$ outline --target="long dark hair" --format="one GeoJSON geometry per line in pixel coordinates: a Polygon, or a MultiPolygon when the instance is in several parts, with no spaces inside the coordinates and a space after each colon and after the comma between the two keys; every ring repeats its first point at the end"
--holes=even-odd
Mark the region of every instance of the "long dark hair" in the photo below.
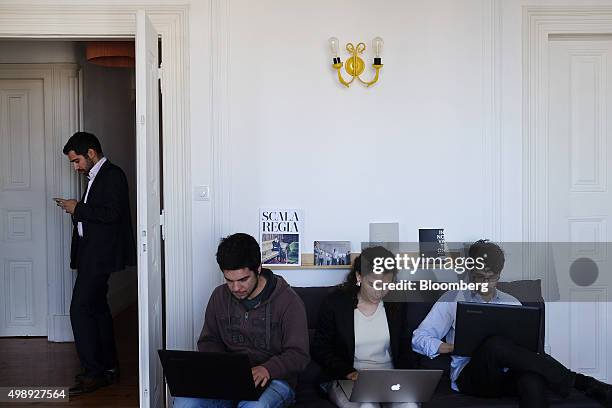
{"type": "MultiPolygon", "coordinates": [[[[356,308],[358,303],[358,295],[360,288],[357,284],[357,273],[359,273],[362,279],[366,276],[374,273],[373,263],[375,258],[394,258],[394,255],[387,249],[381,246],[375,246],[363,249],[361,253],[354,261],[350,271],[341,287],[345,291],[350,295],[353,301],[353,307],[356,308]]],[[[391,268],[383,268],[383,273],[385,274],[390,273],[397,274],[397,270],[395,267],[391,268]]]]}

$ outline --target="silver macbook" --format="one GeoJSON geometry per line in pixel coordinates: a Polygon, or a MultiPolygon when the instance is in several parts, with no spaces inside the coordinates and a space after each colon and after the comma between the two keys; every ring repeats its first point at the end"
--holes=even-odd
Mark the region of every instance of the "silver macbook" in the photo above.
{"type": "Polygon", "coordinates": [[[376,402],[380,403],[397,402],[412,402],[417,403],[430,401],[442,374],[442,370],[420,370],[370,369],[368,370],[360,370],[357,381],[343,380],[338,381],[349,401],[354,402],[376,402]]]}

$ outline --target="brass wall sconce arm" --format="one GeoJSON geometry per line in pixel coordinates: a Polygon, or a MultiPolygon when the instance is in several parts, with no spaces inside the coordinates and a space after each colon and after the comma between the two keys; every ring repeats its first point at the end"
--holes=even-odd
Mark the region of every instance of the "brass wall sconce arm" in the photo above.
{"type": "Polygon", "coordinates": [[[335,37],[330,37],[329,43],[333,57],[333,62],[332,66],[337,72],[339,82],[348,88],[356,79],[363,84],[369,87],[376,83],[379,79],[379,74],[380,70],[383,66],[381,59],[381,54],[383,43],[382,38],[378,37],[374,38],[372,42],[372,46],[375,52],[374,61],[372,65],[375,71],[374,78],[370,81],[365,81],[360,78],[365,69],[365,63],[360,56],[366,49],[366,44],[360,41],[356,46],[349,42],[346,46],[346,50],[350,55],[344,65],[338,55],[339,47],[339,40],[335,37]],[[351,80],[346,81],[342,75],[341,69],[343,66],[347,74],[351,76],[351,80]]]}

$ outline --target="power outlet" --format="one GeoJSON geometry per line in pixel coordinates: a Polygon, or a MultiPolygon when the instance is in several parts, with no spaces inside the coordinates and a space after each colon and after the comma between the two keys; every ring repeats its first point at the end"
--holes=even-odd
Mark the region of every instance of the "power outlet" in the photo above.
{"type": "Polygon", "coordinates": [[[203,186],[195,186],[194,189],[194,201],[209,201],[210,199],[210,192],[208,184],[203,186]]]}

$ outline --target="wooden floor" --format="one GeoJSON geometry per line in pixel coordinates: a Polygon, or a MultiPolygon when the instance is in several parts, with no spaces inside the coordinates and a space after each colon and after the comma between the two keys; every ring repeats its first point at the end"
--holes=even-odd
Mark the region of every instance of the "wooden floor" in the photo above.
{"type": "MultiPolygon", "coordinates": [[[[43,386],[70,387],[74,382],[74,377],[80,370],[80,365],[76,352],[74,343],[49,343],[46,338],[22,338],[0,338],[0,387],[19,386],[43,386]]],[[[59,407],[63,406],[76,407],[138,407],[138,335],[137,306],[134,305],[114,318],[115,334],[120,362],[121,376],[119,383],[100,389],[93,393],[71,398],[68,403],[0,404],[0,406],[31,407],[59,407]]]]}

